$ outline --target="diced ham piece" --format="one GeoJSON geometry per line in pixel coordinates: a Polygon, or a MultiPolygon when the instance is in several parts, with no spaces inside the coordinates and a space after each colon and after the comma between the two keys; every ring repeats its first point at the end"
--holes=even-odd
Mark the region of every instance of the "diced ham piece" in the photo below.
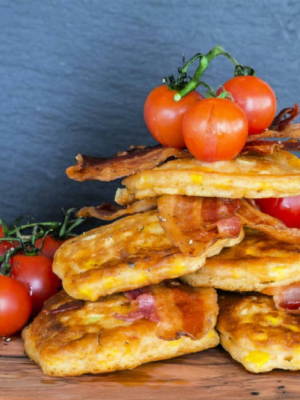
{"type": "Polygon", "coordinates": [[[131,291],[123,293],[132,303],[134,309],[127,314],[116,314],[115,318],[129,322],[133,322],[140,319],[144,319],[149,320],[154,322],[158,322],[158,317],[156,313],[155,299],[151,292],[147,292],[145,288],[143,289],[138,289],[131,291]]]}
{"type": "Polygon", "coordinates": [[[242,226],[240,217],[236,216],[232,216],[232,217],[222,219],[215,224],[217,224],[218,232],[223,236],[232,237],[236,237],[239,235],[242,226]]]}

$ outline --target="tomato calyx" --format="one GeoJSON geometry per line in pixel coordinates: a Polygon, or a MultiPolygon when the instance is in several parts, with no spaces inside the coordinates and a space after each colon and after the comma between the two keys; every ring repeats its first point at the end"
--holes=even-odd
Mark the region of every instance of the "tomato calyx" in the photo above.
{"type": "Polygon", "coordinates": [[[187,76],[188,75],[184,72],[182,72],[182,68],[180,66],[178,69],[178,73],[179,73],[178,77],[175,79],[174,75],[170,75],[167,79],[166,77],[162,79],[163,84],[165,84],[170,90],[175,91],[179,91],[183,89],[187,84],[191,78],[187,76]]]}
{"type": "Polygon", "coordinates": [[[235,66],[234,75],[235,77],[240,76],[256,76],[256,72],[255,71],[252,67],[248,66],[244,66],[240,64],[235,66]]]}
{"type": "MultiPolygon", "coordinates": [[[[185,59],[183,55],[183,66],[178,68],[178,75],[177,79],[172,75],[171,75],[167,78],[163,78],[162,82],[171,90],[176,91],[181,91],[187,86],[189,82],[196,78],[194,77],[196,76],[192,77],[188,76],[187,73],[188,69],[195,61],[199,60],[199,66],[197,70],[199,69],[201,64],[201,60],[203,56],[203,54],[199,53],[197,53],[190,59],[185,63],[185,59]]],[[[197,86],[199,86],[199,81],[197,86]]]]}

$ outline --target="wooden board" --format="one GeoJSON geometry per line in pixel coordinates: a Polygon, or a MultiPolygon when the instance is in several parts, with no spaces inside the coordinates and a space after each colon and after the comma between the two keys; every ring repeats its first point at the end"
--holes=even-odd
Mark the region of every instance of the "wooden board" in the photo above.
{"type": "Polygon", "coordinates": [[[210,400],[265,399],[300,399],[300,387],[299,382],[300,372],[278,371],[258,375],[247,372],[227,354],[220,348],[208,350],[201,353],[180,357],[171,360],[146,364],[133,370],[99,375],[84,375],[79,377],[65,378],[57,378],[45,376],[37,366],[25,356],[22,342],[20,338],[14,338],[9,342],[0,339],[0,400],[26,399],[30,400],[41,399],[46,400],[50,399],[91,400],[95,399],[108,400],[116,399],[129,400],[171,400],[182,399],[186,400],[203,399],[210,400]]]}

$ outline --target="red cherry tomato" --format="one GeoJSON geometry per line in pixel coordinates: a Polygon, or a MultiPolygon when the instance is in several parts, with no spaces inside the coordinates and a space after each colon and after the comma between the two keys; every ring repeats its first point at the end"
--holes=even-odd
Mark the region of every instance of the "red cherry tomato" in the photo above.
{"type": "Polygon", "coordinates": [[[64,240],[57,240],[48,234],[45,239],[44,241],[44,238],[37,239],[35,242],[35,247],[39,249],[41,249],[41,251],[44,255],[48,257],[53,258],[55,253],[60,246],[66,241],[64,240]]]}
{"type": "Polygon", "coordinates": [[[16,241],[11,242],[9,241],[2,241],[4,242],[0,242],[0,257],[4,255],[7,251],[15,247],[20,243],[16,241]]]}
{"type": "Polygon", "coordinates": [[[188,149],[194,156],[202,161],[209,162],[232,159],[237,156],[245,144],[248,133],[248,124],[246,116],[239,106],[229,100],[218,98],[209,98],[198,102],[186,113],[183,119],[183,133],[185,142],[188,149]]]}
{"type": "Polygon", "coordinates": [[[185,113],[196,103],[203,98],[200,93],[193,91],[177,102],[173,100],[174,96],[177,92],[169,89],[166,85],[161,85],[150,92],[146,100],[144,107],[144,119],[147,127],[154,138],[160,143],[165,146],[180,148],[184,148],[185,145],[182,133],[182,120],[185,113]]]}
{"type": "MultiPolygon", "coordinates": [[[[226,82],[223,86],[232,96],[234,100],[243,110],[247,116],[249,128],[249,134],[259,134],[270,126],[276,114],[277,102],[275,94],[272,88],[263,80],[255,76],[237,76],[226,82]]],[[[218,94],[223,90],[219,89],[218,94]]]]}
{"type": "MultiPolygon", "coordinates": [[[[4,255],[6,252],[12,248],[16,247],[19,243],[20,242],[14,241],[0,241],[0,257],[4,255]]],[[[4,226],[0,225],[0,238],[4,238],[4,232],[3,227],[4,226]]]]}
{"type": "Polygon", "coordinates": [[[18,281],[6,276],[0,275],[0,336],[4,337],[12,335],[20,330],[27,322],[30,316],[32,308],[32,303],[29,292],[25,285],[18,281]]]}
{"type": "Polygon", "coordinates": [[[300,196],[296,196],[294,197],[280,198],[276,198],[256,199],[256,202],[259,206],[260,210],[265,213],[277,218],[281,220],[287,227],[300,229],[300,196]]]}
{"type": "Polygon", "coordinates": [[[52,260],[42,254],[31,256],[20,254],[12,257],[10,261],[12,268],[11,277],[20,281],[29,287],[32,300],[32,314],[33,316],[37,315],[42,308],[45,300],[56,293],[61,286],[61,280],[56,276],[52,270],[52,260]]]}

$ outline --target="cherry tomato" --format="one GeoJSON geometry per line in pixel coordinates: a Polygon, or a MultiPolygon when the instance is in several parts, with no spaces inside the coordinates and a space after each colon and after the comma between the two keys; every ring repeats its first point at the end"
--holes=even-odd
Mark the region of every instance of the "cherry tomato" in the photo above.
{"type": "Polygon", "coordinates": [[[258,204],[261,211],[279,219],[288,227],[292,228],[296,228],[300,229],[300,196],[293,196],[295,197],[277,198],[256,199],[256,203],[258,204]]]}
{"type": "Polygon", "coordinates": [[[209,162],[232,159],[237,156],[245,144],[248,133],[248,124],[246,116],[239,106],[229,100],[218,98],[209,98],[198,102],[186,113],[183,119],[183,133],[185,142],[188,149],[194,156],[202,161],[209,162]]]}
{"type": "Polygon", "coordinates": [[[35,242],[35,247],[39,249],[42,247],[41,251],[44,255],[48,257],[53,258],[55,253],[60,246],[66,241],[64,240],[57,240],[48,234],[45,239],[44,241],[44,238],[37,239],[35,242]],[[43,247],[42,245],[43,242],[43,247]]]}
{"type": "Polygon", "coordinates": [[[24,284],[16,280],[6,276],[0,275],[0,336],[9,336],[19,331],[25,324],[28,320],[30,316],[32,308],[32,303],[28,289],[26,288],[24,284]]]}
{"type": "Polygon", "coordinates": [[[0,257],[4,255],[6,252],[12,248],[13,248],[19,244],[19,242],[15,241],[12,242],[8,241],[2,241],[4,242],[0,242],[0,257]]]}
{"type": "Polygon", "coordinates": [[[32,315],[36,316],[42,308],[45,300],[56,293],[61,286],[61,280],[56,276],[52,270],[52,259],[41,254],[30,256],[22,254],[12,256],[10,261],[12,268],[11,273],[11,277],[25,284],[29,287],[32,300],[32,315]]]}
{"type": "MultiPolygon", "coordinates": [[[[249,134],[259,134],[270,126],[276,114],[277,102],[275,94],[272,88],[263,80],[255,76],[237,76],[226,82],[223,86],[232,96],[234,100],[243,110],[247,116],[249,128],[249,134]]],[[[223,89],[219,89],[218,93],[223,89]]]]}
{"type": "MultiPolygon", "coordinates": [[[[19,243],[18,241],[0,241],[0,257],[4,255],[6,252],[12,248],[16,247],[19,243]]],[[[0,225],[0,238],[4,238],[4,232],[3,227],[4,226],[0,225]]]]}
{"type": "Polygon", "coordinates": [[[173,100],[174,96],[177,92],[169,89],[166,85],[161,85],[150,92],[146,100],[144,107],[144,119],[147,127],[154,138],[160,143],[165,146],[180,148],[184,148],[185,145],[182,133],[182,120],[185,113],[196,103],[203,98],[200,93],[193,91],[177,102],[173,100]]]}

